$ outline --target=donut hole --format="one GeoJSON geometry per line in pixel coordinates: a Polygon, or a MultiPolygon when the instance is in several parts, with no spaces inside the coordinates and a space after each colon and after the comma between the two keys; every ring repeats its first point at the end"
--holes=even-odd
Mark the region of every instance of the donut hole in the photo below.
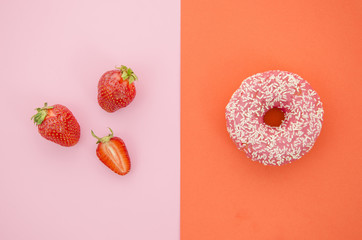
{"type": "Polygon", "coordinates": [[[265,114],[263,118],[264,123],[272,127],[279,127],[282,123],[285,118],[284,113],[284,111],[279,108],[273,108],[269,110],[268,110],[265,114]]]}

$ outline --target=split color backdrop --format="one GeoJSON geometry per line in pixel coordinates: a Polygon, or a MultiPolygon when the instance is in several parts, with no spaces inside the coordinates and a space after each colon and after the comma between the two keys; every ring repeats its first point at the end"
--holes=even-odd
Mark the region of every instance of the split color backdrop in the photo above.
{"type": "Polygon", "coordinates": [[[0,167],[0,240],[35,239],[123,239],[132,240],[155,239],[165,240],[304,239],[361,239],[362,194],[361,161],[361,90],[362,34],[361,1],[322,1],[210,0],[158,0],[49,1],[2,0],[0,4],[0,78],[1,82],[0,167]],[[265,167],[246,158],[244,153],[237,150],[225,131],[224,109],[231,95],[247,76],[271,69],[279,69],[295,72],[307,80],[319,94],[324,104],[325,120],[321,134],[311,152],[292,164],[280,167],[265,167]],[[81,125],[82,135],[79,143],[71,148],[62,148],[41,138],[30,118],[45,101],[64,104],[71,109],[81,125]],[[120,64],[128,65],[138,74],[137,97],[128,107],[113,114],[106,113],[96,104],[97,82],[102,73],[120,64]],[[117,176],[101,164],[95,155],[96,141],[90,134],[91,128],[99,135],[108,134],[107,126],[125,140],[132,159],[132,171],[124,177],[117,176]],[[180,32],[181,36],[181,85],[180,80],[180,32]]]}

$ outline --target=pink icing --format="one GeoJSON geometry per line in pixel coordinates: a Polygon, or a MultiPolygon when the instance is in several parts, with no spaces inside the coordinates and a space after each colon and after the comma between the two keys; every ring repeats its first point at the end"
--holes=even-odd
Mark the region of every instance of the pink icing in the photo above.
{"type": "Polygon", "coordinates": [[[318,95],[312,88],[309,83],[296,74],[277,70],[274,70],[256,74],[244,80],[241,85],[232,96],[226,108],[226,115],[227,129],[231,138],[238,148],[244,150],[249,158],[255,161],[259,161],[265,165],[281,165],[300,158],[312,148],[321,131],[323,119],[323,110],[322,103],[318,95]],[[279,127],[272,127],[264,123],[263,118],[266,112],[272,108],[280,108],[285,114],[285,119],[279,127]]]}

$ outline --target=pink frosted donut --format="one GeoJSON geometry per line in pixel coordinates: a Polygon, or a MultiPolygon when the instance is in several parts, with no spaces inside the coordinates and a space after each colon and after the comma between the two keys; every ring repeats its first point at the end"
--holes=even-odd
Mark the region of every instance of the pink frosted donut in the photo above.
{"type": "Polygon", "coordinates": [[[284,71],[274,70],[256,74],[244,80],[239,88],[235,91],[226,107],[226,115],[227,129],[231,138],[238,148],[244,150],[249,158],[254,161],[258,161],[266,165],[280,165],[291,162],[300,158],[312,148],[321,131],[323,119],[323,110],[322,103],[319,96],[312,88],[309,83],[296,74],[284,71]],[[264,123],[263,118],[266,112],[273,108],[280,108],[284,113],[284,119],[281,125],[277,127],[272,127],[264,123]]]}

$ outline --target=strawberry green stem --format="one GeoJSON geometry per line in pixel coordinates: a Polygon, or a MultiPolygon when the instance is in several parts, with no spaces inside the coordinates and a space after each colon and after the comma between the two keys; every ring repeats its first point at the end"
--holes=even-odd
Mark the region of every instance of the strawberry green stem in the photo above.
{"type": "Polygon", "coordinates": [[[53,106],[48,106],[46,102],[45,102],[43,107],[41,108],[36,108],[37,112],[35,115],[33,115],[31,119],[33,120],[34,118],[34,122],[36,125],[40,125],[44,120],[48,113],[48,110],[54,108],[53,106]]]}
{"type": "Polygon", "coordinates": [[[122,67],[117,67],[115,68],[120,70],[122,75],[120,76],[124,79],[122,80],[127,80],[128,78],[129,84],[131,84],[135,81],[139,79],[138,78],[132,70],[131,68],[127,68],[126,66],[122,65],[120,66],[122,67]]]}
{"type": "Polygon", "coordinates": [[[96,144],[103,143],[105,143],[109,141],[113,138],[113,132],[111,128],[109,128],[111,132],[112,133],[104,137],[100,138],[97,136],[95,134],[91,129],[91,132],[92,136],[96,138],[98,141],[97,140],[96,144]]]}

